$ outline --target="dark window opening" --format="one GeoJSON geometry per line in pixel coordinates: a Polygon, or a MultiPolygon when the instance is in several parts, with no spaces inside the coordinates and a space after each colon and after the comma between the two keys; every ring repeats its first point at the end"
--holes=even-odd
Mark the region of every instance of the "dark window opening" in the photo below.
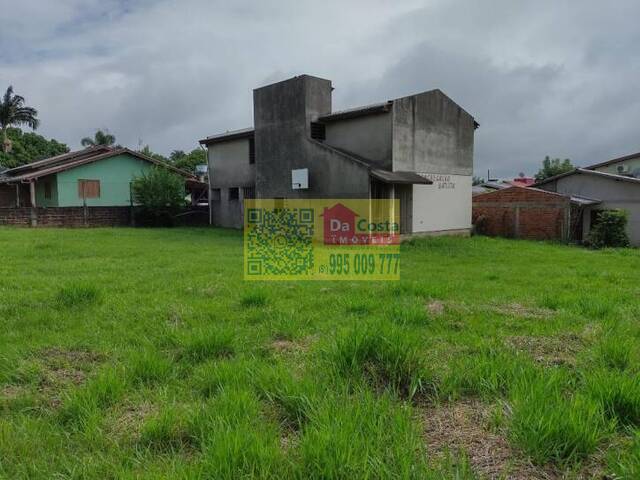
{"type": "Polygon", "coordinates": [[[44,185],[44,198],[47,199],[51,199],[52,197],[52,192],[51,183],[49,182],[45,182],[44,185]]]}
{"type": "Polygon", "coordinates": [[[235,201],[239,200],[239,188],[237,187],[233,187],[228,189],[228,200],[231,201],[235,201]]]}
{"type": "Polygon", "coordinates": [[[249,138],[249,164],[254,164],[255,162],[255,142],[254,138],[249,138]]]}
{"type": "Polygon", "coordinates": [[[254,199],[255,197],[255,187],[243,187],[243,198],[246,199],[254,199]]]}
{"type": "Polygon", "coordinates": [[[326,138],[326,132],[325,125],[321,123],[317,122],[311,122],[310,128],[311,138],[314,139],[324,141],[326,138]]]}
{"type": "Polygon", "coordinates": [[[219,188],[215,188],[211,190],[211,200],[214,201],[220,201],[221,199],[221,191],[219,188]]]}

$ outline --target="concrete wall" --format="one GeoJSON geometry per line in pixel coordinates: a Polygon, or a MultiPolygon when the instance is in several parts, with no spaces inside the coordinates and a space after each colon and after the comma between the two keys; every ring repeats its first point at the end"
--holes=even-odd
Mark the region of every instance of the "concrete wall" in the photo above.
{"type": "Polygon", "coordinates": [[[325,143],[357,154],[371,161],[379,168],[392,170],[392,113],[388,112],[331,122],[326,125],[326,138],[325,143]]]}
{"type": "Polygon", "coordinates": [[[83,200],[78,193],[78,179],[100,180],[100,198],[86,199],[86,205],[91,206],[129,206],[131,201],[130,196],[130,184],[135,178],[154,166],[150,163],[127,154],[122,154],[113,157],[79,166],[75,168],[57,173],[57,181],[58,207],[83,206],[83,200]]]}
{"type": "Polygon", "coordinates": [[[609,179],[587,174],[574,174],[555,180],[539,187],[543,189],[571,195],[601,200],[603,202],[590,208],[585,209],[583,220],[583,238],[587,239],[590,228],[590,209],[625,209],[629,214],[629,223],[627,229],[632,245],[640,247],[640,183],[634,183],[609,179]]]}
{"type": "Polygon", "coordinates": [[[471,229],[471,218],[472,180],[470,176],[460,175],[444,175],[422,174],[434,182],[432,185],[413,185],[413,233],[423,232],[471,229]]]}
{"type": "Polygon", "coordinates": [[[305,75],[254,90],[254,115],[256,162],[256,194],[258,198],[356,198],[368,196],[369,181],[367,168],[347,158],[335,150],[310,138],[310,123],[320,115],[331,113],[331,81],[305,75]],[[291,183],[291,169],[309,168],[309,188],[305,190],[293,190],[291,183]]]}
{"type": "Polygon", "coordinates": [[[243,187],[251,187],[255,186],[256,170],[256,164],[249,164],[249,138],[244,138],[224,142],[211,144],[208,148],[208,152],[210,179],[212,190],[217,189],[220,193],[220,201],[213,200],[214,195],[210,195],[212,212],[212,219],[214,225],[232,228],[241,228],[243,224],[243,187]],[[229,200],[229,188],[238,188],[239,194],[238,200],[229,200]]]}
{"type": "Polygon", "coordinates": [[[393,170],[423,172],[438,174],[473,175],[474,118],[440,91],[434,90],[420,94],[394,100],[392,109],[393,117],[393,170]]]}

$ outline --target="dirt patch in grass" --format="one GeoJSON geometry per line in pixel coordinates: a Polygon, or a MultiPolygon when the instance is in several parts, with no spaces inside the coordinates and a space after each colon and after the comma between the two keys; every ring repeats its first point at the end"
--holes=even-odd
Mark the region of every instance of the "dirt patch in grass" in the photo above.
{"type": "Polygon", "coordinates": [[[433,300],[426,305],[426,309],[429,314],[435,316],[443,314],[445,310],[445,306],[444,302],[437,300],[433,300]]]}
{"type": "Polygon", "coordinates": [[[70,385],[80,385],[84,383],[95,365],[103,361],[104,357],[98,353],[85,350],[70,350],[54,347],[40,351],[36,356],[42,367],[42,375],[38,389],[50,402],[54,407],[60,403],[60,392],[63,387],[70,385]]]}
{"type": "Polygon", "coordinates": [[[124,408],[112,421],[110,430],[116,437],[126,437],[134,440],[138,440],[140,436],[142,426],[147,418],[157,414],[158,410],[156,406],[147,401],[138,404],[130,403],[126,404],[124,408]]]}
{"type": "Polygon", "coordinates": [[[505,343],[513,349],[527,353],[538,363],[548,366],[560,365],[575,366],[576,358],[577,354],[581,351],[584,346],[584,340],[579,336],[575,334],[564,334],[557,336],[513,336],[505,338],[505,343]]]}
{"type": "Polygon", "coordinates": [[[520,303],[512,302],[512,303],[500,305],[492,305],[491,309],[497,313],[510,316],[530,318],[547,318],[553,315],[553,310],[538,307],[526,306],[520,303]]]}
{"type": "Polygon", "coordinates": [[[473,470],[483,478],[534,479],[553,479],[561,477],[552,467],[539,467],[533,465],[511,448],[502,434],[487,430],[491,407],[476,400],[468,400],[455,403],[426,407],[421,414],[427,448],[430,455],[443,456],[448,452],[466,452],[473,470]]]}
{"type": "Polygon", "coordinates": [[[274,352],[280,354],[288,354],[303,353],[309,350],[309,349],[318,339],[318,337],[314,335],[311,335],[295,340],[284,338],[276,338],[269,344],[269,348],[274,352]]]}
{"type": "Polygon", "coordinates": [[[9,402],[17,399],[24,395],[28,390],[24,387],[19,385],[7,384],[0,387],[0,405],[4,400],[9,402]]]}

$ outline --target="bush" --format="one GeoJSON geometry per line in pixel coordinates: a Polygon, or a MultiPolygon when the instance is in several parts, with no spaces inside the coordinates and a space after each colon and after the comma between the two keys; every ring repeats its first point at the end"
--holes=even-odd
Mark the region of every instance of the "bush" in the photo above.
{"type": "Polygon", "coordinates": [[[607,210],[599,212],[597,223],[591,229],[589,237],[589,244],[594,248],[598,249],[608,247],[629,247],[629,238],[626,232],[626,228],[628,221],[628,213],[623,210],[607,210]]]}
{"type": "Polygon", "coordinates": [[[174,222],[174,217],[185,205],[185,194],[184,179],[165,168],[156,167],[134,179],[132,186],[133,199],[139,206],[135,215],[137,224],[145,226],[172,226],[174,222]]]}

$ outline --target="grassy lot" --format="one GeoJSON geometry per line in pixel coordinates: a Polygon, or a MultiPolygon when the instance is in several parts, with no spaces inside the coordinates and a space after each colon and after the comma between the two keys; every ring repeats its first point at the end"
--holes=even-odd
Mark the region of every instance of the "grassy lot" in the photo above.
{"type": "Polygon", "coordinates": [[[242,279],[242,238],[238,232],[201,229],[149,230],[115,229],[81,230],[2,229],[0,236],[0,474],[6,478],[461,478],[512,476],[516,478],[576,478],[607,474],[631,479],[640,477],[640,251],[628,250],[598,252],[550,244],[482,238],[441,238],[411,242],[402,246],[402,280],[398,282],[245,283],[242,279]]]}

